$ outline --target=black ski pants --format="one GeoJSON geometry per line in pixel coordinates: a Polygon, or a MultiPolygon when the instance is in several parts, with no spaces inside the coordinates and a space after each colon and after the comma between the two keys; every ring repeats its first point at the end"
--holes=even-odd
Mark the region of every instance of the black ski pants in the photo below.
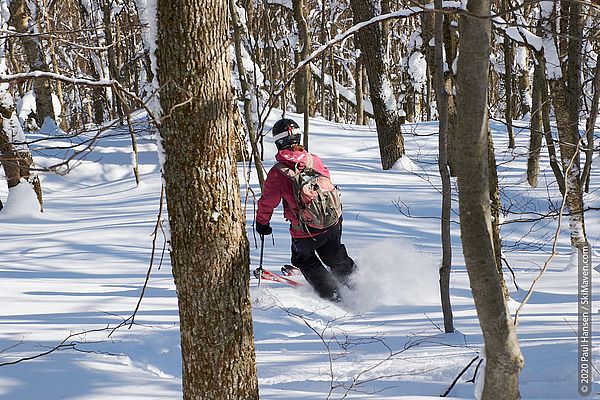
{"type": "Polygon", "coordinates": [[[347,253],[346,248],[341,242],[342,228],[342,220],[337,224],[325,232],[313,237],[303,238],[292,238],[292,264],[301,270],[305,278],[309,283],[322,298],[331,299],[336,299],[338,296],[338,283],[348,284],[349,276],[355,271],[356,267],[354,262],[347,253]],[[327,265],[331,271],[327,270],[323,264],[327,265]]]}

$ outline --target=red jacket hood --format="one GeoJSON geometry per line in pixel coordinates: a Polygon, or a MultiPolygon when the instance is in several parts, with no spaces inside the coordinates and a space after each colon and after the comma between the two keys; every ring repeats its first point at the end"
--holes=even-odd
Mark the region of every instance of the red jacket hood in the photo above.
{"type": "Polygon", "coordinates": [[[276,155],[275,158],[278,162],[283,164],[293,169],[297,165],[301,171],[305,165],[305,163],[308,153],[306,150],[295,150],[291,148],[281,149],[276,155]]]}

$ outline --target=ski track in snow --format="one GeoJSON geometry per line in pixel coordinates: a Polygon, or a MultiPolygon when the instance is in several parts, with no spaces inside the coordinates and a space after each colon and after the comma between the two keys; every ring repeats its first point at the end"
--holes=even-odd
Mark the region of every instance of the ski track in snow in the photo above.
{"type": "MultiPolygon", "coordinates": [[[[330,123],[320,118],[311,120],[310,149],[320,156],[331,171],[333,181],[341,187],[344,205],[344,242],[359,267],[353,292],[345,293],[342,305],[333,305],[316,297],[308,287],[296,288],[273,282],[250,280],[261,399],[341,399],[413,399],[439,397],[465,365],[481,350],[482,340],[461,253],[458,224],[452,223],[453,263],[451,290],[456,333],[444,334],[438,293],[440,184],[437,171],[437,136],[413,136],[413,130],[422,135],[437,132],[436,123],[405,125],[407,155],[389,172],[380,169],[375,128],[330,123]]],[[[130,142],[125,128],[99,141],[94,150],[68,176],[43,175],[45,209],[42,215],[0,212],[0,294],[3,306],[0,315],[0,364],[47,351],[75,332],[68,342],[75,345],[23,363],[0,367],[0,400],[48,399],[93,400],[124,399],[181,399],[181,380],[177,301],[168,258],[154,270],[133,329],[121,328],[109,336],[110,329],[129,317],[135,307],[150,260],[151,238],[158,210],[160,186],[156,148],[148,131],[141,132],[139,141],[142,184],[136,188],[130,165],[130,142]]],[[[526,362],[520,381],[523,399],[577,399],[577,340],[572,330],[577,326],[577,273],[567,268],[570,249],[566,224],[559,241],[559,252],[523,312],[517,332],[526,362]]],[[[557,187],[545,184],[552,176],[547,160],[543,160],[539,189],[530,189],[522,179],[526,169],[528,134],[517,132],[517,149],[509,152],[503,126],[492,124],[504,204],[535,212],[548,209],[547,190],[557,199],[557,187]]],[[[517,291],[507,270],[506,278],[511,292],[510,308],[513,313],[550,252],[549,239],[557,225],[555,220],[503,225],[504,253],[515,272],[521,290],[517,291]]],[[[275,246],[269,236],[265,244],[264,267],[277,272],[289,259],[290,236],[279,208],[272,218],[275,246]]],[[[474,397],[473,366],[450,392],[454,398],[469,399],[474,397]]],[[[250,197],[246,210],[252,269],[258,266],[259,249],[252,228],[254,207],[250,197]]],[[[599,250],[600,226],[597,211],[585,214],[588,240],[599,250]]],[[[595,170],[586,203],[598,207],[599,174],[595,170]]],[[[40,165],[51,165],[62,153],[44,150],[33,155],[40,165]]],[[[271,166],[276,147],[266,139],[266,165],[271,166]]],[[[243,199],[246,190],[245,169],[239,166],[243,199]]],[[[0,198],[6,203],[7,187],[1,183],[0,198]]],[[[255,175],[248,184],[259,194],[255,175]]],[[[458,221],[456,197],[452,219],[458,221]]],[[[600,346],[594,343],[595,361],[600,353],[600,346]]],[[[505,222],[520,216],[505,215],[505,222]]],[[[301,116],[290,115],[301,123],[301,116]]],[[[594,305],[594,324],[598,315],[594,305]]],[[[600,392],[596,382],[592,391],[600,392]]]]}

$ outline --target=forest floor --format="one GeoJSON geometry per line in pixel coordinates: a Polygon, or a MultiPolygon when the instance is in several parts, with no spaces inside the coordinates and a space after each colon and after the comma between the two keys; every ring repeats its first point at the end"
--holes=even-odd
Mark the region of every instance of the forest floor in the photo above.
{"type": "MultiPolygon", "coordinates": [[[[441,198],[437,164],[436,123],[405,124],[404,129],[407,154],[391,171],[381,171],[375,128],[331,123],[319,118],[311,120],[310,150],[322,158],[342,192],[344,207],[344,243],[357,263],[356,290],[344,294],[344,302],[338,306],[321,300],[309,289],[251,279],[258,375],[262,399],[412,399],[440,397],[461,371],[481,352],[482,339],[460,245],[456,191],[452,217],[453,269],[451,279],[451,295],[456,333],[444,334],[438,287],[438,272],[441,256],[439,219],[441,198]]],[[[153,270],[133,326],[113,329],[133,314],[150,263],[153,233],[158,215],[161,183],[156,146],[145,124],[138,125],[142,183],[137,187],[131,170],[131,146],[126,127],[106,131],[90,153],[66,175],[42,175],[45,205],[44,214],[33,214],[18,207],[30,200],[15,192],[0,214],[0,400],[51,400],[178,399],[182,397],[177,301],[167,252],[160,263],[164,240],[159,232],[153,270]],[[33,358],[5,366],[28,356],[33,358]]],[[[557,251],[521,313],[517,330],[526,365],[520,377],[521,396],[526,399],[578,399],[577,307],[577,267],[570,264],[568,221],[564,220],[557,244],[557,251]]],[[[543,150],[540,183],[534,190],[525,182],[529,134],[524,120],[516,130],[517,149],[508,149],[504,125],[492,123],[503,205],[511,211],[503,216],[503,252],[515,275],[505,268],[513,315],[550,255],[558,218],[540,218],[560,206],[560,196],[543,150]]],[[[265,242],[264,267],[276,271],[289,260],[290,238],[280,208],[273,216],[274,235],[265,242]]],[[[248,182],[246,167],[239,167],[251,252],[251,269],[258,267],[260,246],[253,232],[255,198],[260,192],[254,172],[248,182]]],[[[51,165],[73,150],[58,151],[52,147],[67,142],[58,138],[38,144],[34,158],[41,165],[51,165]]],[[[592,210],[585,214],[588,239],[595,251],[591,264],[600,263],[600,211],[592,210]]],[[[449,393],[450,398],[473,399],[476,360],[449,393]]],[[[600,164],[597,159],[589,193],[584,196],[587,206],[600,207],[600,164]]],[[[600,327],[600,274],[593,272],[593,324],[600,327]]],[[[600,328],[592,332],[594,361],[600,366],[600,328]]],[[[265,139],[265,165],[272,165],[275,148],[269,137],[265,139]]],[[[600,393],[600,375],[595,372],[592,398],[600,393]]],[[[0,199],[7,199],[7,187],[1,184],[0,199]]],[[[69,142],[84,142],[82,136],[69,142]]]]}

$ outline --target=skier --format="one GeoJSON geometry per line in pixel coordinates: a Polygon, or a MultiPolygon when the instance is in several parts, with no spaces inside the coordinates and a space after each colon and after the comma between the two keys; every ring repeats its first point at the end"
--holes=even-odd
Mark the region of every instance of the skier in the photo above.
{"type": "Polygon", "coordinates": [[[334,213],[333,225],[323,229],[313,228],[304,223],[298,203],[295,185],[285,170],[303,171],[307,169],[307,163],[318,175],[326,177],[329,181],[330,174],[319,157],[309,153],[300,145],[301,131],[297,123],[290,119],[283,118],[274,124],[272,134],[278,151],[275,157],[278,163],[271,168],[264,183],[261,197],[258,201],[255,230],[263,237],[272,233],[270,221],[274,210],[283,199],[284,218],[291,223],[289,231],[292,239],[291,252],[291,263],[300,269],[308,283],[312,286],[320,297],[339,302],[339,283],[349,286],[349,278],[356,268],[354,261],[348,256],[345,245],[341,243],[342,227],[341,202],[339,206],[339,217],[334,213]],[[326,269],[323,264],[327,265],[331,271],[326,269]]]}

